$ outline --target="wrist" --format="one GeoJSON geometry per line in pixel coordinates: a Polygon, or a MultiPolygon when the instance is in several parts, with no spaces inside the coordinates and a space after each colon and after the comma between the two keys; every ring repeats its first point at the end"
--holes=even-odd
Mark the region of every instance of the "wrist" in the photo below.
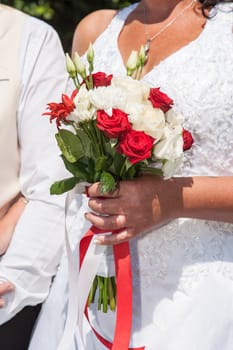
{"type": "Polygon", "coordinates": [[[194,209],[192,204],[193,188],[193,177],[174,177],[164,181],[164,191],[169,194],[166,199],[167,205],[166,203],[167,208],[166,209],[168,213],[169,219],[175,219],[183,217],[190,217],[192,210],[194,209]]]}

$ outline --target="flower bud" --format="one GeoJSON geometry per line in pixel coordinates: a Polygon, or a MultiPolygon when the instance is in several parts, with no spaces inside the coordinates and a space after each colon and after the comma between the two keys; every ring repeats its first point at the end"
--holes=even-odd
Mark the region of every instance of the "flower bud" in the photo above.
{"type": "Polygon", "coordinates": [[[127,75],[130,75],[131,76],[133,72],[137,69],[138,53],[137,51],[133,50],[130,55],[126,64],[127,75]]]}
{"type": "Polygon", "coordinates": [[[88,48],[87,55],[87,61],[91,64],[93,64],[94,56],[94,52],[93,48],[92,43],[90,43],[88,48]]]}
{"type": "Polygon", "coordinates": [[[67,71],[72,79],[76,77],[77,73],[77,71],[73,61],[72,60],[69,54],[67,52],[66,55],[66,67],[67,71]]]}
{"type": "Polygon", "coordinates": [[[147,58],[144,45],[142,45],[139,52],[139,56],[140,66],[143,67],[145,65],[147,58]]]}
{"type": "Polygon", "coordinates": [[[86,78],[86,68],[80,57],[77,52],[75,52],[73,61],[74,61],[75,66],[78,74],[84,79],[86,78]]]}

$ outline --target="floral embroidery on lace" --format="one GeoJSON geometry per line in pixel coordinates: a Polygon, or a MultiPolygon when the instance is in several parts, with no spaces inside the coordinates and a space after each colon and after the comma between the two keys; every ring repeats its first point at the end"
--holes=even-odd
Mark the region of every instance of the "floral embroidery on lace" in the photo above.
{"type": "MultiPolygon", "coordinates": [[[[198,38],[164,60],[143,78],[150,84],[157,85],[175,100],[176,107],[186,118],[186,126],[193,133],[195,142],[194,147],[187,152],[183,168],[178,175],[188,176],[193,175],[233,175],[233,94],[232,90],[233,82],[233,60],[229,53],[233,51],[233,40],[231,31],[232,21],[231,14],[219,10],[215,17],[208,21],[203,31],[198,38]]],[[[179,289],[186,292],[212,270],[232,278],[232,268],[229,264],[229,258],[224,250],[225,245],[230,243],[233,251],[233,225],[197,220],[186,220],[187,224],[180,219],[167,225],[156,231],[131,243],[132,247],[134,278],[134,289],[139,285],[144,289],[159,281],[164,281],[172,275],[177,274],[177,281],[173,281],[179,289]]],[[[125,18],[138,4],[134,4],[118,13],[105,31],[94,44],[96,53],[96,66],[98,70],[104,69],[106,73],[125,74],[122,59],[118,50],[117,39],[125,18]]]]}

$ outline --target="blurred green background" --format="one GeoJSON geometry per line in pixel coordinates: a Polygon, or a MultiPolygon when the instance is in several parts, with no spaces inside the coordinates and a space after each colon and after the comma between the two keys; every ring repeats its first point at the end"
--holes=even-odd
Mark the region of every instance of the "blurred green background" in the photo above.
{"type": "Polygon", "coordinates": [[[53,26],[57,31],[60,36],[63,46],[65,51],[69,52],[71,47],[73,33],[78,22],[87,14],[95,10],[103,8],[112,8],[116,9],[130,4],[136,2],[136,0],[132,0],[128,1],[124,0],[65,0],[58,1],[50,0],[39,0],[35,1],[23,0],[4,0],[0,2],[7,5],[12,6],[32,15],[40,18],[44,20],[53,26]]]}

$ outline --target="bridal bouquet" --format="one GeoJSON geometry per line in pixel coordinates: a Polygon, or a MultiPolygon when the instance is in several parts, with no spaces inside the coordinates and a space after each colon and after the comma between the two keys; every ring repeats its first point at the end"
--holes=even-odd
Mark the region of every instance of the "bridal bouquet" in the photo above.
{"type": "MultiPolygon", "coordinates": [[[[127,76],[120,76],[108,75],[104,72],[93,73],[94,69],[94,52],[91,44],[88,50],[85,65],[76,52],[73,61],[67,53],[66,59],[68,72],[76,87],[70,97],[63,93],[60,103],[48,103],[48,111],[44,114],[50,117],[50,121],[55,121],[58,129],[56,138],[65,166],[72,176],[51,185],[51,194],[60,194],[70,190],[79,183],[89,183],[100,182],[102,193],[114,191],[119,181],[133,179],[145,173],[154,174],[167,178],[171,177],[181,163],[183,156],[183,151],[191,147],[193,141],[190,133],[182,127],[183,117],[173,107],[173,101],[157,87],[150,87],[145,82],[137,80],[146,59],[142,51],[138,53],[133,52],[127,63],[127,76]]],[[[89,302],[93,301],[97,287],[99,287],[99,308],[106,312],[109,304],[111,309],[115,310],[115,303],[116,289],[114,277],[106,277],[97,276],[93,284],[89,297],[89,302]]]]}

